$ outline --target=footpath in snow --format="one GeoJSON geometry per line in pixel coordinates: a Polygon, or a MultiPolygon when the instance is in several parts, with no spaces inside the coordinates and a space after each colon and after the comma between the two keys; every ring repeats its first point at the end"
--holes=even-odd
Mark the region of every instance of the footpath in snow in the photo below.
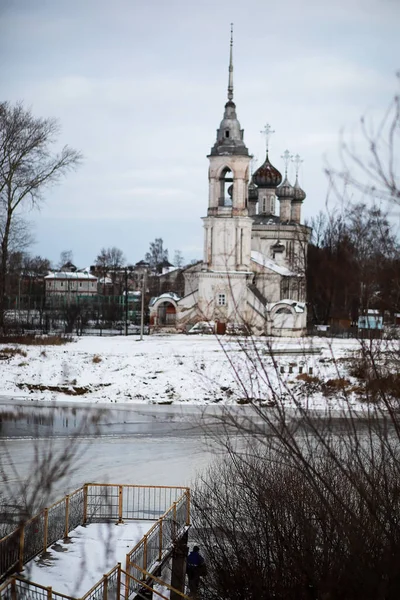
{"type": "Polygon", "coordinates": [[[138,543],[154,523],[147,521],[129,522],[117,525],[113,523],[93,523],[86,526],[79,526],[70,533],[70,542],[66,543],[61,539],[49,548],[46,557],[37,557],[25,566],[24,574],[28,579],[44,586],[51,586],[57,592],[76,597],[81,597],[87,592],[109,571],[119,562],[124,566],[127,553],[138,543]]]}

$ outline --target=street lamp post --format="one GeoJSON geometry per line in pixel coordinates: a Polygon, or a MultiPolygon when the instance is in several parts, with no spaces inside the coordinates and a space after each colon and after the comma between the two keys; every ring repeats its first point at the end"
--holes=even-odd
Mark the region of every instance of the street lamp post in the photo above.
{"type": "Polygon", "coordinates": [[[146,264],[145,263],[144,268],[142,282],[141,304],[141,316],[140,337],[140,341],[143,341],[144,325],[144,311],[145,301],[146,281],[147,269],[148,265],[146,264]]]}

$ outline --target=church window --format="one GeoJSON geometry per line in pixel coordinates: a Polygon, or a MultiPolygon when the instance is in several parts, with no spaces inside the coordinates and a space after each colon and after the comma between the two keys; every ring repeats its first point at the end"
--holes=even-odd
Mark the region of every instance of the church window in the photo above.
{"type": "Polygon", "coordinates": [[[226,130],[225,133],[225,137],[228,138],[229,138],[229,130],[226,130]]]}
{"type": "Polygon", "coordinates": [[[219,295],[218,293],[217,303],[218,301],[218,306],[225,306],[226,304],[226,295],[222,293],[220,293],[219,295]]]}

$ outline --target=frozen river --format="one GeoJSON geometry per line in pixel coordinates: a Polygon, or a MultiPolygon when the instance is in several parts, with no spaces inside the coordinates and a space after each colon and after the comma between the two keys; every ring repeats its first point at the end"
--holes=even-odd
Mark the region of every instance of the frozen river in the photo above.
{"type": "MultiPolygon", "coordinates": [[[[190,486],[199,471],[203,471],[211,461],[222,451],[204,431],[204,425],[210,433],[209,416],[221,413],[222,407],[216,406],[123,404],[114,406],[82,403],[50,405],[34,405],[30,402],[3,397],[0,401],[0,460],[1,478],[14,490],[34,474],[38,456],[45,456],[51,446],[51,454],[61,454],[64,448],[74,444],[76,452],[72,472],[58,483],[51,495],[52,499],[56,499],[88,482],[107,482],[111,483],[190,486]]],[[[338,414],[329,424],[339,433],[346,420],[338,414]]],[[[245,414],[248,407],[235,407],[239,414],[245,414]]],[[[214,421],[212,431],[218,434],[218,427],[214,421]]],[[[364,426],[360,418],[357,423],[358,429],[364,426]]]]}
{"type": "Polygon", "coordinates": [[[28,478],[35,466],[35,452],[46,453],[51,442],[53,453],[61,452],[64,447],[73,442],[78,448],[78,464],[67,480],[60,482],[55,490],[57,498],[87,482],[129,483],[161,485],[190,485],[197,472],[205,468],[218,451],[210,446],[210,440],[205,437],[201,424],[202,409],[193,406],[123,405],[117,407],[85,405],[32,406],[23,401],[17,402],[13,399],[2,398],[0,406],[0,456],[2,467],[10,485],[15,486],[28,478]],[[96,425],[88,424],[94,418],[96,425]]]}

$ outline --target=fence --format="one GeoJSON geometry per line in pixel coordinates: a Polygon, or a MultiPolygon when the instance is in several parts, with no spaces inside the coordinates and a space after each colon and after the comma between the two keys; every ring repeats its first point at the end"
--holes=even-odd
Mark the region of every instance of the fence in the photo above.
{"type": "MultiPolygon", "coordinates": [[[[185,511],[185,523],[189,524],[189,489],[180,487],[125,485],[89,483],[45,509],[24,523],[19,528],[0,540],[0,580],[13,571],[22,569],[24,564],[42,552],[46,552],[48,547],[59,539],[68,537],[69,532],[78,526],[86,523],[113,520],[120,522],[124,520],[162,520],[173,510],[179,522],[183,520],[183,511],[185,511]]],[[[174,533],[171,528],[169,543],[172,543],[174,533]]],[[[141,562],[141,567],[146,568],[148,563],[141,562]]],[[[166,537],[163,544],[167,544],[166,537]]]]}
{"type": "Polygon", "coordinates": [[[0,579],[11,571],[22,570],[24,564],[42,552],[46,552],[48,546],[63,537],[67,537],[69,532],[84,522],[85,486],[50,506],[22,524],[19,528],[0,540],[0,579]]]}
{"type": "Polygon", "coordinates": [[[144,572],[151,572],[168,554],[174,541],[179,538],[182,533],[190,523],[190,493],[187,489],[184,494],[176,501],[172,505],[159,519],[142,539],[126,556],[126,573],[132,577],[131,587],[129,587],[128,596],[132,593],[137,592],[140,584],[136,583],[141,580],[144,572]]]}
{"type": "MultiPolygon", "coordinates": [[[[120,562],[111,570],[79,600],[127,600],[132,594],[131,590],[135,589],[134,595],[144,600],[148,600],[149,594],[153,594],[154,599],[169,600],[171,592],[178,598],[185,600],[189,600],[188,596],[151,574],[143,571],[140,580],[122,570],[120,562]]],[[[76,600],[69,596],[53,591],[51,587],[46,587],[20,578],[16,576],[0,587],[0,599],[5,600],[76,600]]]]}

